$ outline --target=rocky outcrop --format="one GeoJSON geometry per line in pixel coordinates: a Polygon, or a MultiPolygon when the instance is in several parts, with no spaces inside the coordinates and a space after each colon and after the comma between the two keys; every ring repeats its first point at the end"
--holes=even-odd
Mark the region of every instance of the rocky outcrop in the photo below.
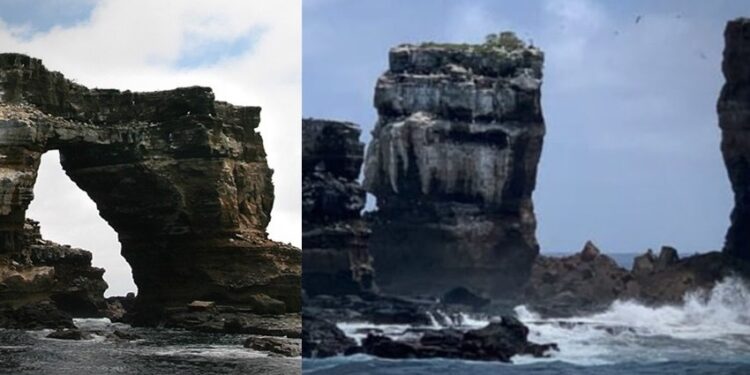
{"type": "Polygon", "coordinates": [[[511,358],[516,355],[530,355],[536,357],[547,357],[551,351],[557,350],[557,344],[536,344],[528,341],[527,337],[529,332],[528,328],[519,321],[513,317],[505,316],[499,321],[490,323],[484,328],[463,332],[453,329],[430,330],[423,333],[419,339],[394,340],[389,337],[369,334],[363,341],[362,345],[364,353],[386,358],[450,358],[487,361],[511,362],[511,358]]]}
{"type": "Polygon", "coordinates": [[[108,288],[102,277],[105,270],[91,266],[92,253],[42,239],[38,223],[30,219],[26,219],[18,244],[21,251],[16,252],[0,253],[0,327],[33,329],[38,328],[56,328],[72,326],[71,316],[80,317],[100,317],[108,307],[102,293],[108,288]]]}
{"type": "Polygon", "coordinates": [[[96,204],[101,215],[118,234],[124,256],[132,268],[134,280],[139,290],[136,306],[140,324],[155,324],[164,313],[195,300],[211,300],[219,304],[246,307],[262,315],[262,306],[281,305],[284,312],[297,312],[300,308],[301,250],[269,240],[266,233],[274,197],[270,170],[267,165],[261,137],[256,131],[260,118],[260,107],[240,107],[215,100],[210,87],[188,87],[167,91],[143,93],[87,88],[65,79],[60,73],[48,71],[38,59],[16,54],[0,54],[0,252],[4,254],[23,252],[22,235],[26,209],[33,197],[33,189],[41,155],[48,150],[59,149],[63,167],[68,175],[96,204]],[[271,298],[277,304],[257,303],[271,298]]]}
{"type": "Polygon", "coordinates": [[[536,225],[531,196],[534,188],[545,128],[540,102],[543,55],[537,48],[526,45],[510,33],[504,33],[480,45],[433,44],[404,45],[391,49],[389,70],[379,78],[375,92],[375,103],[379,116],[366,157],[364,187],[377,197],[377,212],[370,244],[378,275],[377,282],[386,292],[439,294],[461,285],[497,297],[515,293],[527,279],[539,250],[534,231],[536,225]]]}
{"type": "Polygon", "coordinates": [[[650,306],[681,304],[688,293],[709,291],[720,281],[736,275],[750,275],[750,263],[741,260],[716,251],[680,258],[676,249],[664,245],[657,256],[651,249],[634,258],[632,270],[623,269],[612,258],[602,253],[592,242],[587,242],[582,251],[573,255],[562,257],[539,256],[535,262],[530,279],[524,290],[522,303],[545,316],[579,316],[604,310],[617,300],[636,300],[650,306]]]}
{"type": "Polygon", "coordinates": [[[347,336],[334,324],[324,320],[320,319],[313,315],[303,315],[302,346],[302,356],[306,358],[324,358],[343,354],[355,347],[356,343],[353,339],[347,336]]]}
{"type": "Polygon", "coordinates": [[[750,275],[750,264],[741,260],[716,251],[693,255],[682,259],[673,256],[673,249],[664,246],[657,257],[650,251],[636,258],[631,273],[634,281],[638,287],[636,295],[625,295],[624,298],[634,298],[651,305],[657,305],[681,303],[688,292],[706,292],[713,288],[716,283],[733,276],[742,275],[750,275]]]}
{"type": "Polygon", "coordinates": [[[311,119],[304,119],[302,125],[303,133],[303,212],[303,288],[308,295],[326,294],[333,295],[355,294],[374,291],[372,261],[367,248],[369,229],[359,214],[365,204],[365,192],[357,180],[362,162],[364,145],[359,141],[360,130],[358,126],[351,123],[311,119]]]}
{"type": "Polygon", "coordinates": [[[724,56],[722,68],[726,81],[722,89],[718,103],[719,123],[722,133],[721,149],[735,196],[735,205],[731,217],[731,225],[726,236],[724,252],[750,261],[750,18],[741,18],[729,22],[726,27],[724,56]]]}
{"type": "Polygon", "coordinates": [[[572,315],[605,309],[618,298],[626,294],[636,296],[637,292],[637,287],[630,272],[620,266],[610,257],[602,253],[590,240],[580,252],[569,256],[559,257],[539,256],[535,261],[529,281],[525,289],[525,297],[523,302],[536,311],[545,315],[572,315]]]}
{"type": "Polygon", "coordinates": [[[271,353],[272,356],[293,357],[299,357],[301,354],[301,343],[300,339],[295,339],[272,337],[254,336],[247,339],[243,342],[243,346],[253,350],[271,353]]]}

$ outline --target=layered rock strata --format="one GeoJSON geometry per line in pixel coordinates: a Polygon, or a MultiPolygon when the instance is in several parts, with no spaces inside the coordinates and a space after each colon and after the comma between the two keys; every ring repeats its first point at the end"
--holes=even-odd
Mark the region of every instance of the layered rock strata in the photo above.
{"type": "Polygon", "coordinates": [[[71,327],[72,323],[71,317],[100,317],[108,306],[102,294],[108,287],[102,277],[105,270],[91,266],[92,254],[84,250],[73,248],[42,239],[37,221],[27,219],[19,238],[21,251],[0,254],[0,327],[30,329],[71,327]]]}
{"type": "Polygon", "coordinates": [[[370,245],[378,274],[377,282],[386,292],[439,294],[461,285],[497,297],[515,293],[526,280],[539,249],[535,236],[536,223],[531,196],[535,186],[537,165],[540,157],[545,127],[540,103],[543,55],[539,49],[526,45],[510,33],[504,33],[480,45],[433,44],[404,45],[391,49],[389,70],[378,79],[374,98],[379,117],[366,155],[364,187],[377,197],[377,213],[370,245]]]}
{"type": "Polygon", "coordinates": [[[242,107],[215,100],[211,88],[189,87],[166,91],[142,93],[87,88],[66,79],[60,73],[47,71],[40,60],[17,54],[0,54],[0,252],[6,254],[24,251],[22,237],[26,209],[33,197],[33,189],[41,156],[47,150],[59,150],[63,167],[68,175],[96,204],[101,215],[118,234],[124,256],[132,268],[134,280],[139,289],[136,306],[144,323],[154,323],[160,314],[195,300],[211,300],[219,304],[243,307],[257,313],[297,312],[300,308],[301,250],[269,240],[266,233],[274,198],[271,171],[267,164],[261,136],[256,131],[260,118],[260,107],[242,107]]]}
{"type": "Polygon", "coordinates": [[[731,215],[731,225],[727,233],[724,252],[750,261],[750,18],[741,18],[728,22],[725,31],[725,45],[722,69],[726,82],[722,88],[718,104],[719,123],[722,133],[721,149],[734,193],[735,205],[731,215]]]}
{"type": "Polygon", "coordinates": [[[372,260],[367,248],[369,228],[359,215],[365,204],[365,192],[358,182],[365,147],[359,140],[360,128],[353,123],[307,119],[302,122],[303,136],[303,269],[303,288],[308,295],[326,294],[333,295],[355,294],[374,291],[372,260]]]}

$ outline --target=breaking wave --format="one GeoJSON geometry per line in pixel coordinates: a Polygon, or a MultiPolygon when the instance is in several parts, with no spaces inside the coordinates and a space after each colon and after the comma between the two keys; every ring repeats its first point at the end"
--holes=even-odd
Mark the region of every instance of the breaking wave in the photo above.
{"type": "MultiPolygon", "coordinates": [[[[517,315],[530,329],[530,340],[541,342],[557,342],[561,350],[545,361],[555,360],[584,365],[626,362],[651,362],[693,360],[708,360],[712,361],[750,359],[750,288],[741,278],[731,277],[718,283],[708,292],[687,294],[681,305],[651,307],[635,301],[616,301],[606,311],[585,316],[561,319],[543,319],[522,305],[515,309],[517,315]]],[[[516,362],[536,362],[541,360],[529,358],[518,358],[516,362]]]]}
{"type": "MultiPolygon", "coordinates": [[[[516,316],[530,328],[529,340],[539,343],[556,342],[561,351],[553,353],[551,358],[513,357],[515,364],[524,364],[561,362],[579,366],[608,365],[622,363],[663,363],[679,361],[696,361],[750,363],[750,288],[746,282],[736,277],[730,277],[716,284],[712,290],[703,293],[697,292],[686,295],[681,304],[654,307],[630,300],[618,300],[603,312],[571,318],[543,318],[523,305],[515,308],[516,316]]],[[[377,325],[361,322],[337,324],[345,333],[359,341],[374,330],[387,336],[403,338],[408,335],[408,325],[377,325]]],[[[462,313],[459,328],[470,329],[483,327],[496,317],[480,317],[462,313]]],[[[434,322],[432,328],[445,327],[434,322]]]]}

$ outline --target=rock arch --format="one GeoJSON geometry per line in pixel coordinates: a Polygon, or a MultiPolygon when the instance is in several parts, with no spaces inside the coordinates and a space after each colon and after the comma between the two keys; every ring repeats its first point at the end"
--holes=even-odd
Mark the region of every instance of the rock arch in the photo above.
{"type": "Polygon", "coordinates": [[[267,164],[261,136],[255,131],[260,121],[260,108],[236,106],[215,100],[210,88],[196,86],[148,93],[87,88],[65,79],[61,73],[48,71],[39,60],[21,54],[0,54],[0,253],[21,251],[25,212],[30,202],[41,155],[48,150],[59,150],[63,167],[67,174],[97,205],[100,214],[118,234],[124,256],[133,269],[133,278],[139,289],[138,311],[158,311],[199,299],[209,299],[220,303],[247,307],[257,312],[292,312],[300,310],[300,249],[268,240],[266,231],[274,199],[271,170],[267,164]]]}

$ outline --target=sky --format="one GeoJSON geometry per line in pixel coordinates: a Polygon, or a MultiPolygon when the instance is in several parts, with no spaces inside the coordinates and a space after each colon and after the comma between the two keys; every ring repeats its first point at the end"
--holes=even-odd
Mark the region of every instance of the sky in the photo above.
{"type": "Polygon", "coordinates": [[[538,222],[537,235],[543,253],[579,251],[589,239],[607,253],[638,252],[673,245],[683,254],[721,249],[732,209],[732,193],[720,151],[720,134],[717,123],[716,104],[724,80],[720,70],[724,26],[729,19],[750,15],[750,6],[743,0],[690,1],[676,0],[648,1],[530,0],[526,1],[478,0],[383,0],[379,1],[305,0],[303,4],[303,116],[352,121],[363,126],[363,141],[368,142],[377,117],[372,103],[375,81],[387,68],[388,49],[403,43],[434,42],[482,42],[486,34],[509,30],[545,51],[542,104],[547,130],[533,199],[538,222]]]}
{"type": "MultiPolygon", "coordinates": [[[[0,51],[25,53],[42,59],[47,68],[62,72],[66,77],[86,86],[136,91],[149,91],[196,85],[212,86],[217,99],[240,105],[262,106],[260,132],[263,137],[270,167],[274,169],[275,200],[269,232],[272,239],[300,246],[301,230],[300,196],[301,152],[301,7],[300,0],[214,0],[100,0],[2,0],[0,4],[0,51]]],[[[51,151],[43,155],[33,201],[26,216],[41,222],[43,235],[46,239],[93,251],[93,265],[105,268],[105,279],[110,286],[106,295],[120,295],[136,290],[129,266],[121,256],[116,234],[98,214],[95,204],[69,180],[60,167],[58,152],[51,151]]]]}

